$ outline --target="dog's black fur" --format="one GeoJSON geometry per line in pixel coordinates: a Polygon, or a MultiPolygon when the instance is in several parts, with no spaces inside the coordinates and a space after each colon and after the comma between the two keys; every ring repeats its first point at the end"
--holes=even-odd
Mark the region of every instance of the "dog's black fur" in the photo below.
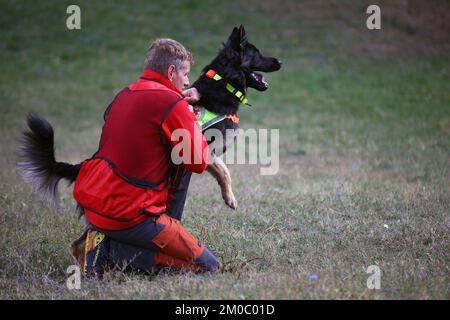
{"type": "MultiPolygon", "coordinates": [[[[248,87],[253,88],[259,91],[267,90],[267,83],[262,75],[254,71],[272,72],[280,69],[281,63],[278,59],[270,57],[264,57],[255,46],[248,42],[243,25],[239,28],[234,28],[227,42],[214,60],[203,69],[204,72],[210,69],[214,70],[224,78],[220,83],[203,75],[191,85],[201,93],[201,99],[197,104],[221,115],[229,114],[236,115],[238,111],[240,103],[236,97],[225,89],[224,81],[228,82],[238,89],[246,94],[248,87]]],[[[58,194],[57,188],[60,180],[64,178],[71,182],[75,181],[82,163],[74,165],[55,161],[54,138],[53,128],[47,120],[35,114],[30,114],[26,120],[30,131],[23,131],[21,146],[18,155],[19,160],[17,165],[22,174],[23,179],[32,186],[34,190],[51,203],[57,204],[58,194]]],[[[236,128],[236,124],[227,118],[215,127],[223,132],[228,128],[236,128]]]]}
{"type": "Polygon", "coordinates": [[[27,123],[30,131],[24,131],[22,135],[21,145],[18,152],[18,156],[19,160],[17,166],[21,173],[24,181],[30,184],[33,190],[53,205],[57,205],[58,193],[58,184],[60,180],[64,178],[70,181],[71,183],[75,181],[81,166],[81,164],[74,165],[62,162],[57,162],[55,159],[54,134],[52,126],[46,119],[41,117],[36,114],[30,113],[27,118],[27,123]]]}

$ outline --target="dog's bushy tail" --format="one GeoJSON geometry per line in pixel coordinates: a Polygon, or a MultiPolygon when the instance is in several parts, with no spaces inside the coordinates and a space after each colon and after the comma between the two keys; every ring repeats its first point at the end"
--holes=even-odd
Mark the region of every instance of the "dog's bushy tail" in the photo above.
{"type": "Polygon", "coordinates": [[[61,179],[65,178],[71,182],[75,181],[80,169],[81,164],[74,165],[62,162],[56,162],[55,158],[54,137],[54,132],[50,123],[44,118],[32,113],[27,116],[27,123],[30,130],[23,131],[20,147],[18,151],[18,161],[17,166],[21,173],[23,180],[29,184],[33,189],[37,193],[45,200],[51,204],[57,206],[59,197],[58,190],[58,184],[61,179]]]}

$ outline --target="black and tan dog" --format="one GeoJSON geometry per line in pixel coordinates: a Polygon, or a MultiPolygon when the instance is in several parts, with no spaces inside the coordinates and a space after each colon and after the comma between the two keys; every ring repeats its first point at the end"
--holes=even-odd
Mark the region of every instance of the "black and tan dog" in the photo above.
{"type": "MultiPolygon", "coordinates": [[[[203,70],[202,74],[192,85],[200,92],[201,98],[195,106],[207,115],[208,121],[201,126],[206,137],[209,130],[216,129],[223,133],[223,141],[209,141],[212,152],[212,162],[207,169],[218,181],[225,204],[234,209],[238,206],[231,187],[231,178],[228,168],[219,157],[234,140],[238,129],[237,116],[240,104],[248,104],[246,96],[248,87],[264,92],[269,86],[264,76],[256,71],[269,72],[280,70],[281,63],[277,58],[263,56],[257,48],[248,41],[244,27],[234,28],[229,38],[217,56],[203,70]]],[[[22,174],[23,179],[32,186],[34,190],[51,203],[57,203],[58,195],[58,184],[61,179],[65,179],[71,182],[75,182],[82,163],[75,165],[56,161],[55,157],[53,128],[47,120],[31,113],[27,120],[28,126],[30,130],[23,133],[22,145],[20,146],[18,167],[22,174]]],[[[82,261],[84,249],[84,235],[72,244],[72,252],[78,261],[82,261]]],[[[186,171],[181,178],[185,183],[185,190],[179,193],[175,207],[179,207],[181,211],[184,206],[187,185],[189,184],[190,173],[186,171]]]]}

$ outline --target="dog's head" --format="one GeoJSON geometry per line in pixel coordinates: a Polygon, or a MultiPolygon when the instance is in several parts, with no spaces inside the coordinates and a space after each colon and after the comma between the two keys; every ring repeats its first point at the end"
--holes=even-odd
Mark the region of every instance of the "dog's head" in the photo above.
{"type": "Polygon", "coordinates": [[[247,87],[253,88],[259,91],[265,91],[268,87],[268,83],[262,74],[255,71],[270,72],[278,71],[281,67],[282,62],[276,58],[263,56],[258,49],[248,41],[244,27],[241,25],[239,28],[235,27],[229,37],[224,49],[228,58],[236,62],[236,66],[245,74],[246,83],[247,87]]]}

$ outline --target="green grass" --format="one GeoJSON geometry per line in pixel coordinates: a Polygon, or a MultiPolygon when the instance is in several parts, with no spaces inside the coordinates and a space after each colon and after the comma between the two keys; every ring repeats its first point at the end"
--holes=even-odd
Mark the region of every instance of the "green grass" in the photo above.
{"type": "Polygon", "coordinates": [[[254,1],[242,2],[194,1],[136,1],[133,6],[125,3],[77,1],[82,11],[82,31],[68,31],[65,26],[67,1],[3,1],[0,5],[0,174],[0,293],[1,299],[97,299],[131,298],[136,299],[220,298],[241,299],[341,299],[450,298],[450,186],[450,107],[448,1],[408,2],[410,6],[381,2],[383,30],[371,32],[365,28],[365,9],[371,3],[364,1],[254,1]],[[196,63],[192,69],[192,82],[198,76],[202,67],[213,58],[233,27],[245,23],[250,40],[267,54],[276,56],[285,62],[280,72],[267,75],[271,87],[266,93],[248,92],[253,109],[243,107],[239,114],[243,128],[280,128],[280,172],[273,176],[260,176],[258,165],[230,165],[234,189],[240,207],[233,212],[222,203],[218,186],[210,175],[195,175],[190,190],[183,224],[226,262],[229,271],[219,275],[163,274],[151,277],[114,274],[97,283],[82,282],[82,290],[68,290],[65,286],[67,268],[72,262],[68,245],[83,231],[83,222],[77,219],[70,187],[61,186],[63,204],[58,212],[39,201],[21,180],[15,167],[15,152],[26,114],[32,110],[48,118],[55,127],[58,160],[75,163],[87,158],[96,150],[101,130],[103,112],[116,92],[139,77],[148,44],[156,37],[171,37],[180,41],[195,54],[196,63]],[[381,290],[368,290],[366,268],[374,263],[381,267],[381,290]],[[308,290],[308,276],[318,275],[317,285],[308,290]]]}

